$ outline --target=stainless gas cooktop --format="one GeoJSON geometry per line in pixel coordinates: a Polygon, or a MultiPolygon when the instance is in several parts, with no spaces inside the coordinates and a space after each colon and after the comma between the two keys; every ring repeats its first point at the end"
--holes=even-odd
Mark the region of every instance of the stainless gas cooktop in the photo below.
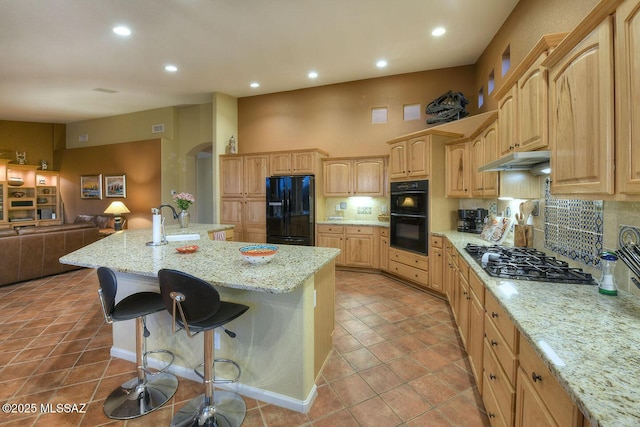
{"type": "Polygon", "coordinates": [[[568,263],[557,259],[533,248],[490,246],[467,244],[465,249],[482,267],[490,276],[499,278],[548,282],[582,284],[596,284],[591,275],[582,271],[582,269],[569,267],[568,263]]]}

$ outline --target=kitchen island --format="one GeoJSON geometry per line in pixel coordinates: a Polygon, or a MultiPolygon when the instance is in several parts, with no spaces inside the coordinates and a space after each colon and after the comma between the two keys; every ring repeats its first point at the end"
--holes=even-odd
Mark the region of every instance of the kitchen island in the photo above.
{"type": "MultiPolygon", "coordinates": [[[[249,397],[301,412],[307,412],[316,396],[315,380],[331,350],[334,324],[335,258],[339,253],[337,249],[280,245],[280,250],[269,263],[261,265],[248,264],[237,250],[248,243],[210,240],[208,234],[231,226],[192,224],[187,228],[167,227],[167,236],[180,234],[190,238],[199,235],[199,240],[170,241],[167,245],[147,246],[152,237],[151,229],[121,231],[61,258],[62,263],[91,268],[105,266],[115,271],[118,279],[118,300],[132,293],[151,290],[158,292],[157,272],[163,268],[175,269],[198,277],[215,286],[223,300],[249,305],[249,311],[226,326],[238,335],[234,340],[216,330],[214,341],[216,357],[233,359],[242,367],[242,374],[238,383],[223,387],[249,397]],[[192,254],[181,254],[175,249],[186,245],[198,245],[200,250],[192,254]]],[[[191,370],[203,361],[203,340],[201,334],[189,339],[184,331],[171,334],[171,315],[166,311],[146,317],[151,336],[148,340],[148,349],[168,349],[177,357],[172,371],[180,376],[201,381],[191,370]]],[[[112,356],[135,361],[135,339],[133,321],[113,323],[112,356]]]]}
{"type": "Polygon", "coordinates": [[[467,243],[486,245],[490,243],[468,233],[448,231],[437,234],[447,238],[482,282],[487,290],[502,307],[520,332],[520,340],[526,339],[537,355],[592,426],[640,426],[640,394],[638,387],[640,383],[640,359],[638,349],[640,338],[640,298],[621,290],[616,298],[599,294],[597,286],[492,278],[464,249],[467,243]]]}

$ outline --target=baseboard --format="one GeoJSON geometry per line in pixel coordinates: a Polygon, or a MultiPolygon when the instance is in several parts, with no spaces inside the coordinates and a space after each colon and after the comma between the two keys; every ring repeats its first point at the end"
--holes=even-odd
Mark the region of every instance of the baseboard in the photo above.
{"type": "MultiPolygon", "coordinates": [[[[220,384],[215,387],[237,393],[243,396],[265,402],[297,412],[304,413],[308,413],[317,395],[317,386],[314,384],[305,400],[294,399],[288,396],[276,393],[250,386],[238,382],[231,384],[220,384]]],[[[193,369],[180,366],[172,365],[168,370],[176,376],[199,382],[203,380],[194,373],[193,369]]],[[[136,353],[112,346],[110,352],[111,356],[136,363],[136,353]]],[[[148,356],[147,361],[149,366],[155,369],[159,369],[166,363],[160,360],[148,356]]]]}

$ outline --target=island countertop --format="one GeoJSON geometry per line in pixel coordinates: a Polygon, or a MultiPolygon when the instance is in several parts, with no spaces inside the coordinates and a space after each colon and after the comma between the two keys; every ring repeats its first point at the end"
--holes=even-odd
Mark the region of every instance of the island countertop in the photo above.
{"type": "Polygon", "coordinates": [[[200,240],[178,241],[171,241],[164,245],[156,246],[146,246],[152,237],[151,229],[122,230],[60,258],[61,263],[91,268],[106,267],[119,272],[151,277],[156,277],[159,270],[165,268],[179,270],[200,278],[216,286],[270,293],[282,293],[291,292],[336,257],[339,253],[339,249],[299,246],[279,245],[279,251],[269,263],[260,265],[249,264],[240,254],[239,248],[250,243],[210,240],[207,233],[229,229],[233,226],[216,224],[191,224],[188,228],[182,229],[177,226],[167,226],[166,235],[185,234],[200,234],[200,240]],[[186,245],[197,245],[200,250],[191,254],[181,254],[175,249],[186,245]]]}

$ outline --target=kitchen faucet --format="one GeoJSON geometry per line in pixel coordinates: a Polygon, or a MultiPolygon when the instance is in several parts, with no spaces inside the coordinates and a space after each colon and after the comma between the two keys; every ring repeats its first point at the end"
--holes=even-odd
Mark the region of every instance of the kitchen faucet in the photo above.
{"type": "MultiPolygon", "coordinates": [[[[174,219],[178,219],[178,215],[174,207],[168,204],[162,204],[156,208],[152,208],[152,212],[155,216],[160,214],[163,207],[167,207],[171,209],[173,216],[174,219]]],[[[164,216],[161,217],[160,227],[161,239],[159,243],[160,244],[166,244],[167,242],[164,224],[164,216]]]]}
{"type": "Polygon", "coordinates": [[[174,207],[168,204],[161,204],[157,209],[159,214],[163,207],[167,207],[170,208],[173,214],[173,218],[176,219],[178,219],[178,215],[174,207]]]}

